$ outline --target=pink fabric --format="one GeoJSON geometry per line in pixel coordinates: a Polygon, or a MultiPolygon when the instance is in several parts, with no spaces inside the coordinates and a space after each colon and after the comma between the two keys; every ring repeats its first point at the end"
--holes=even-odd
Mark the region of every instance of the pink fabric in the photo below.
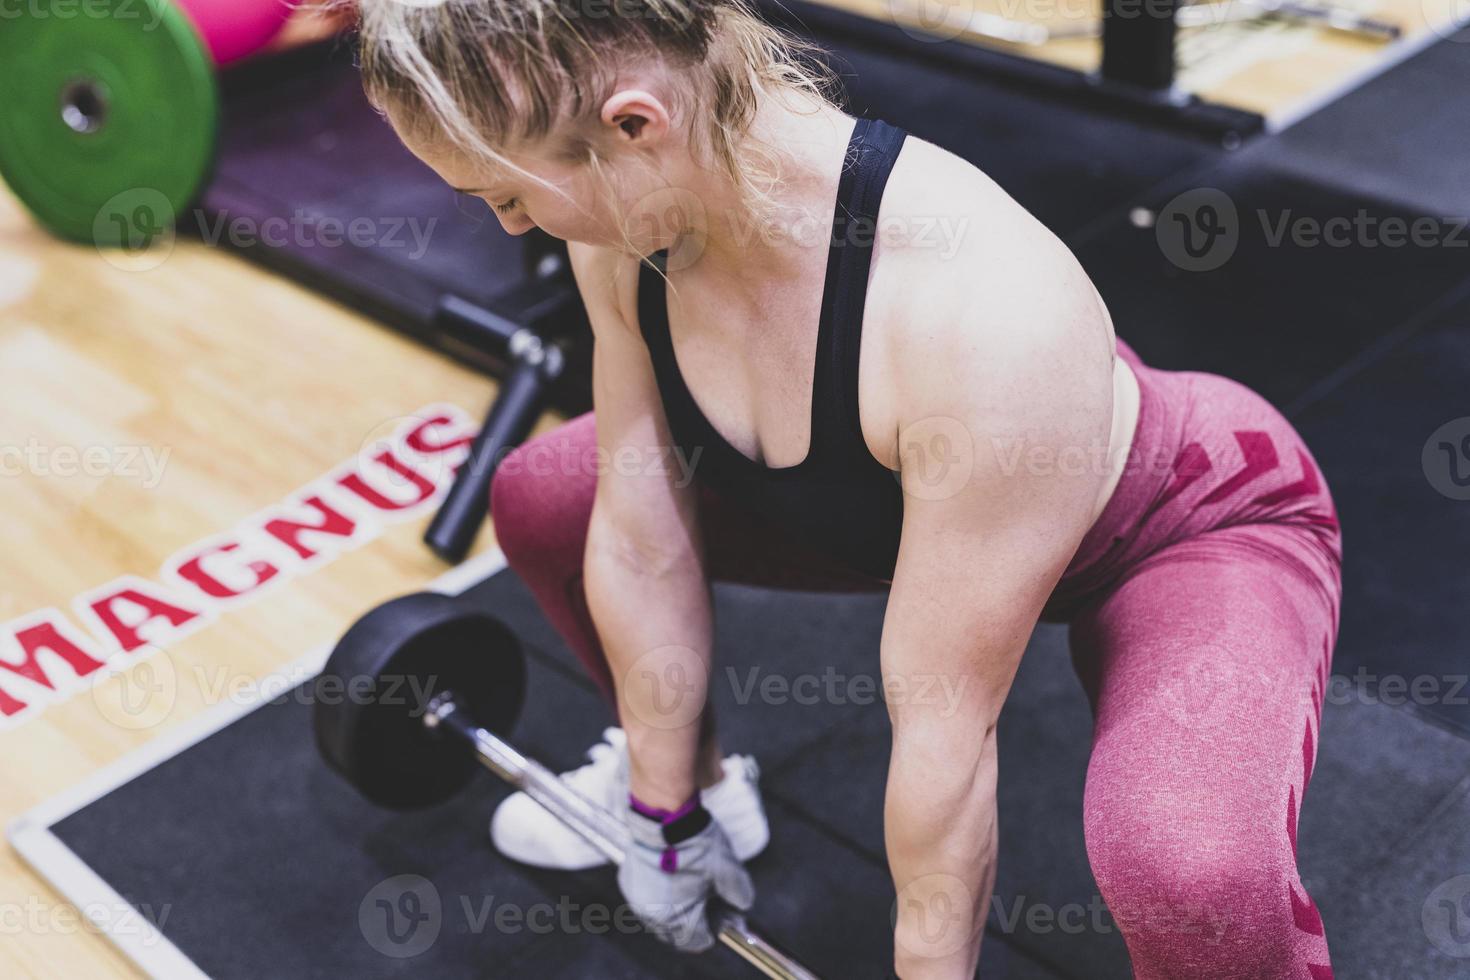
{"type": "MultiPolygon", "coordinates": [[[[1087,851],[1101,893],[1125,938],[1138,980],[1331,978],[1324,926],[1296,871],[1296,826],[1316,752],[1317,731],[1340,608],[1341,534],[1324,478],[1297,433],[1265,400],[1234,381],[1197,372],[1165,372],[1145,367],[1122,341],[1118,347],[1139,378],[1143,404],[1128,469],[1052,595],[1043,618],[1069,624],[1073,663],[1092,703],[1095,719],[1084,806],[1087,851]]],[[[581,564],[596,478],[592,463],[581,467],[504,466],[493,487],[494,525],[511,566],[527,582],[550,620],[608,694],[610,676],[581,589],[581,564]]],[[[796,552],[780,533],[703,489],[701,519],[712,578],[794,588],[851,591],[884,588],[815,554],[796,552]]],[[[517,451],[552,459],[594,459],[594,420],[586,414],[517,451]]]]}
{"type": "Polygon", "coordinates": [[[225,66],[257,53],[266,47],[284,27],[300,0],[178,0],[179,6],[184,9],[209,48],[217,65],[225,66]]]}

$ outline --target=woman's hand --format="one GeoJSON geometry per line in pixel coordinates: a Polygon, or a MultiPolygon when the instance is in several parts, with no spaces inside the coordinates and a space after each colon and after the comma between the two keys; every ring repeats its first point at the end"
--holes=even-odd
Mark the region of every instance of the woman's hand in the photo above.
{"type": "Polygon", "coordinates": [[[749,875],[735,855],[727,836],[696,799],[678,811],[656,810],[636,804],[626,812],[631,844],[619,872],[619,885],[629,906],[654,935],[683,952],[703,952],[715,943],[706,910],[711,891],[737,910],[748,910],[754,901],[754,887],[749,875]]]}

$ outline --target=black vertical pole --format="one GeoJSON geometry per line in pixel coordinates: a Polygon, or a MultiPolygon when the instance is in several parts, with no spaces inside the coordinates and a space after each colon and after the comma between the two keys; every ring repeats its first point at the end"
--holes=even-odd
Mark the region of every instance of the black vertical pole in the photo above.
{"type": "Polygon", "coordinates": [[[1151,90],[1168,91],[1174,82],[1176,25],[1175,14],[1179,5],[1178,0],[1102,0],[1103,29],[1102,78],[1107,81],[1125,83],[1151,90]]]}

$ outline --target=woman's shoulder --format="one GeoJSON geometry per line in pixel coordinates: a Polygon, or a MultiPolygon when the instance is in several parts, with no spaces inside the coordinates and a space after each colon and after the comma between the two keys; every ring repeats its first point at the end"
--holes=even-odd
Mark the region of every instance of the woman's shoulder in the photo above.
{"type": "MultiPolygon", "coordinates": [[[[905,392],[926,401],[962,396],[950,389],[963,388],[973,410],[1012,412],[1019,392],[1028,415],[1047,411],[1040,389],[1056,390],[1059,379],[1084,389],[1103,388],[1111,379],[1114,338],[1107,312],[1087,274],[1064,244],[977,167],[934,145],[911,137],[895,166],[882,201],[864,324],[863,369],[865,391],[883,393],[872,399],[874,431],[890,432],[904,413],[905,392]]],[[[865,399],[864,431],[870,422],[865,399]]],[[[1057,411],[1074,408],[1060,400],[1057,411]]]]}
{"type": "Polygon", "coordinates": [[[893,341],[906,344],[919,334],[971,343],[1014,344],[1041,349],[1110,327],[1094,285],[1073,254],[1054,234],[976,166],[926,141],[910,137],[891,175],[880,209],[869,288],[868,319],[899,332],[893,341]]]}

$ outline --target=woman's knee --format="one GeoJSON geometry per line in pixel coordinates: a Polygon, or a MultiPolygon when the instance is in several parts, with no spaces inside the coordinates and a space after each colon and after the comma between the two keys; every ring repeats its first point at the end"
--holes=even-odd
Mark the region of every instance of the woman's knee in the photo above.
{"type": "Polygon", "coordinates": [[[1171,806],[1162,797],[1154,812],[1110,820],[1106,814],[1088,814],[1087,850],[1100,893],[1126,940],[1138,978],[1285,978],[1301,962],[1303,937],[1297,904],[1311,909],[1311,900],[1301,888],[1289,840],[1272,826],[1246,827],[1230,819],[1217,820],[1211,812],[1171,806]]]}
{"type": "Polygon", "coordinates": [[[491,514],[496,537],[511,566],[519,569],[531,563],[579,563],[583,554],[596,486],[595,468],[584,464],[595,449],[595,430],[590,412],[516,448],[501,461],[491,485],[491,514]]]}

